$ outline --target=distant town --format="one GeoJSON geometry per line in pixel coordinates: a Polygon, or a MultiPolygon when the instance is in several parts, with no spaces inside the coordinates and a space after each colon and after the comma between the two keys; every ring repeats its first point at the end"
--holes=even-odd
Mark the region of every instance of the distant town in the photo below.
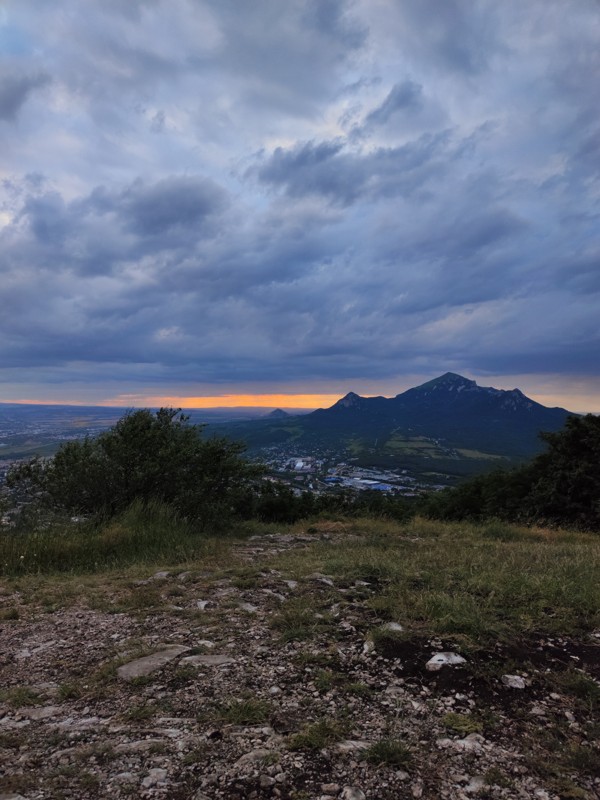
{"type": "Polygon", "coordinates": [[[406,468],[388,469],[375,468],[353,464],[357,459],[349,458],[340,461],[340,454],[332,450],[321,449],[317,454],[296,451],[288,446],[273,446],[263,449],[261,461],[267,466],[270,479],[287,484],[297,493],[308,490],[317,494],[336,492],[341,490],[364,491],[374,491],[408,497],[413,497],[423,493],[443,489],[451,484],[448,476],[438,473],[431,473],[426,481],[422,474],[418,476],[406,468]]]}

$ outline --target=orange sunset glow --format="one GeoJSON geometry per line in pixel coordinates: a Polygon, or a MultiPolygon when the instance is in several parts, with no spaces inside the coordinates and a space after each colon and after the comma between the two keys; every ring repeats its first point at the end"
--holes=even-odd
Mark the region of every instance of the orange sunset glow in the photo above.
{"type": "Polygon", "coordinates": [[[133,406],[172,407],[195,409],[204,408],[265,407],[269,408],[276,407],[301,408],[312,409],[330,406],[339,399],[340,394],[234,394],[215,396],[159,396],[131,395],[118,395],[103,405],[120,406],[133,406]]]}

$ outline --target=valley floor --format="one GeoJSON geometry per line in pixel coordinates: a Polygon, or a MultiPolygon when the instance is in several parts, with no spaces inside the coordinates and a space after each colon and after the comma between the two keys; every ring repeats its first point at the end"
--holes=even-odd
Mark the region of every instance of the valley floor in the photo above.
{"type": "Polygon", "coordinates": [[[1,579],[0,716],[0,798],[167,798],[171,800],[262,799],[303,800],[370,800],[499,798],[594,798],[600,795],[599,725],[600,633],[597,614],[598,543],[591,537],[554,542],[543,532],[530,542],[527,534],[472,535],[463,542],[456,526],[440,538],[433,523],[407,525],[322,522],[227,544],[210,558],[175,568],[77,576],[36,576],[1,579]],[[517,551],[525,563],[529,545],[533,571],[526,591],[516,582],[506,597],[522,594],[520,606],[502,611],[495,605],[498,592],[477,568],[479,555],[498,559],[490,568],[499,574],[517,551]],[[570,567],[566,564],[563,585],[544,589],[545,559],[536,548],[550,548],[550,561],[576,560],[584,586],[569,605],[570,567]],[[460,653],[465,662],[431,671],[426,663],[438,652],[460,653]],[[428,570],[445,553],[451,575],[440,587],[428,570]],[[463,572],[447,554],[462,547],[463,572]]]}

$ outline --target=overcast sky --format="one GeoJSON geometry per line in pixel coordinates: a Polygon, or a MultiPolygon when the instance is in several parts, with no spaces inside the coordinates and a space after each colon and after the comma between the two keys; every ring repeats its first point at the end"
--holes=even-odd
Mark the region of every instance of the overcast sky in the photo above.
{"type": "Polygon", "coordinates": [[[0,0],[0,400],[144,403],[150,399],[267,394],[392,394],[451,369],[484,385],[518,386],[547,404],[558,402],[574,410],[600,410],[600,3],[592,0],[43,0],[0,0]]]}

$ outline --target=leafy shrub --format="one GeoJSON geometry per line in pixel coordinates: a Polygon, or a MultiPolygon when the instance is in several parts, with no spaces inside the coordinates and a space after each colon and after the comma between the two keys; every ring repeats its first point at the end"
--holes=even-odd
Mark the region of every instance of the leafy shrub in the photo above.
{"type": "Polygon", "coordinates": [[[564,427],[560,432],[539,434],[548,446],[547,451],[539,455],[529,464],[511,471],[498,470],[466,482],[460,486],[432,495],[423,502],[421,510],[428,516],[447,520],[486,519],[493,517],[505,520],[572,526],[581,529],[600,530],[600,417],[589,414],[581,417],[573,416],[568,418],[564,427]]]}
{"type": "Polygon", "coordinates": [[[128,413],[111,429],[95,438],[88,438],[63,444],[53,459],[35,459],[12,470],[8,477],[9,486],[25,482],[33,492],[38,492],[51,507],[75,514],[105,514],[111,516],[122,512],[135,501],[165,503],[182,516],[206,522],[224,521],[234,509],[237,496],[259,470],[242,459],[243,445],[224,439],[202,437],[202,426],[190,425],[186,416],[174,409],[162,408],[154,413],[149,410],[140,410],[128,413]]]}

